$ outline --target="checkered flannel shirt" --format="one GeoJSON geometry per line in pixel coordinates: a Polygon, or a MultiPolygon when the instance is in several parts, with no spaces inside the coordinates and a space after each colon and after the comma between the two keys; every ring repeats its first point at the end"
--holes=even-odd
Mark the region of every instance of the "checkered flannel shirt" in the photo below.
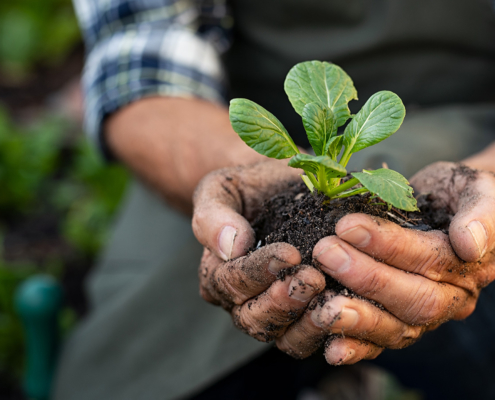
{"type": "Polygon", "coordinates": [[[87,59],[83,75],[83,84],[85,95],[85,130],[106,156],[110,156],[101,135],[102,123],[108,115],[125,105],[143,97],[154,95],[189,97],[197,97],[216,102],[225,102],[224,74],[221,66],[220,55],[228,46],[231,21],[225,0],[73,0],[87,48],[87,59]]]}

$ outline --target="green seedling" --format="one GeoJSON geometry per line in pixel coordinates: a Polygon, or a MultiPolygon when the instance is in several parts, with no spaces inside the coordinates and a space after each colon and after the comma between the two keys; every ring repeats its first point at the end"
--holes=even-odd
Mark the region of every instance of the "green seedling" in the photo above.
{"type": "Polygon", "coordinates": [[[271,113],[259,105],[247,99],[233,99],[230,104],[229,114],[232,126],[244,142],[259,153],[272,158],[281,159],[290,158],[288,166],[303,169],[306,175],[300,175],[311,192],[323,193],[331,199],[345,197],[369,192],[385,201],[389,205],[408,211],[417,211],[417,203],[412,194],[413,190],[406,179],[399,173],[390,169],[367,170],[351,173],[352,178],[342,184],[342,178],[347,175],[346,167],[352,154],[380,142],[395,133],[402,124],[405,114],[405,108],[401,100],[396,94],[389,91],[381,91],[373,95],[356,115],[351,115],[348,104],[352,100],[357,99],[357,92],[350,77],[338,65],[317,61],[310,61],[297,64],[289,72],[284,83],[285,91],[296,112],[300,115],[307,135],[315,155],[302,154],[281,122],[271,113]],[[341,135],[337,129],[343,125],[352,118],[341,135]]]}

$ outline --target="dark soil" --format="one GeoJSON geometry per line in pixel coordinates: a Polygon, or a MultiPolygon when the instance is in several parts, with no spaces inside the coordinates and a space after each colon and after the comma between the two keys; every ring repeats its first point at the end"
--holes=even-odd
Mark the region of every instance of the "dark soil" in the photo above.
{"type": "MultiPolygon", "coordinates": [[[[418,206],[422,212],[406,212],[393,207],[389,210],[387,205],[380,204],[380,199],[370,199],[369,195],[362,196],[358,195],[347,198],[329,201],[324,195],[314,195],[309,192],[304,183],[300,182],[292,185],[287,191],[276,196],[265,202],[260,213],[254,221],[253,226],[256,234],[257,248],[272,243],[285,242],[294,246],[301,252],[302,264],[318,266],[312,255],[313,248],[319,240],[326,236],[335,235],[335,226],[339,220],[347,214],[356,213],[364,213],[391,221],[406,228],[426,231],[437,229],[447,232],[452,217],[448,210],[432,208],[429,196],[421,196],[418,200],[418,206]]],[[[354,296],[352,292],[327,275],[327,288],[342,294],[354,296]]]]}

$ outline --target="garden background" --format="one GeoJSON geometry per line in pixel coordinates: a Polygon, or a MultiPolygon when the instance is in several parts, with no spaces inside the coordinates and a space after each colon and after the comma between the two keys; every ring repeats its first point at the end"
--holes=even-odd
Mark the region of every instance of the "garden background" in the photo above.
{"type": "Polygon", "coordinates": [[[20,323],[13,310],[13,294],[17,286],[30,275],[42,272],[52,275],[61,282],[65,293],[65,306],[60,319],[61,327],[66,334],[78,319],[85,314],[87,306],[83,292],[83,279],[89,270],[99,250],[106,240],[110,224],[126,185],[127,173],[118,165],[105,165],[87,142],[82,132],[82,98],[79,81],[84,57],[84,49],[70,0],[6,0],[0,2],[0,400],[18,400],[23,398],[18,387],[24,360],[23,334],[20,323]]]}

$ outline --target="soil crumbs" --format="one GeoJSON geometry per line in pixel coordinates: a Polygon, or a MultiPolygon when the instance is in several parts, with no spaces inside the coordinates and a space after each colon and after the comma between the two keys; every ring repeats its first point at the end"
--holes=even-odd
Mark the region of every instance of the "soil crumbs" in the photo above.
{"type": "MultiPolygon", "coordinates": [[[[313,260],[312,253],[314,247],[319,240],[326,236],[335,235],[335,226],[339,220],[347,214],[356,213],[363,213],[385,219],[396,223],[406,228],[426,231],[437,229],[447,232],[452,216],[448,209],[432,209],[429,196],[425,195],[418,198],[418,206],[422,212],[407,212],[393,207],[389,210],[387,205],[383,204],[380,200],[369,195],[358,195],[346,198],[329,201],[324,195],[316,195],[309,193],[303,182],[295,183],[285,192],[277,195],[264,203],[260,212],[252,225],[256,234],[257,248],[272,243],[285,242],[294,246],[301,252],[302,264],[318,267],[317,262],[313,260]]],[[[357,296],[351,291],[330,277],[326,276],[326,288],[347,296],[357,296]]]]}

